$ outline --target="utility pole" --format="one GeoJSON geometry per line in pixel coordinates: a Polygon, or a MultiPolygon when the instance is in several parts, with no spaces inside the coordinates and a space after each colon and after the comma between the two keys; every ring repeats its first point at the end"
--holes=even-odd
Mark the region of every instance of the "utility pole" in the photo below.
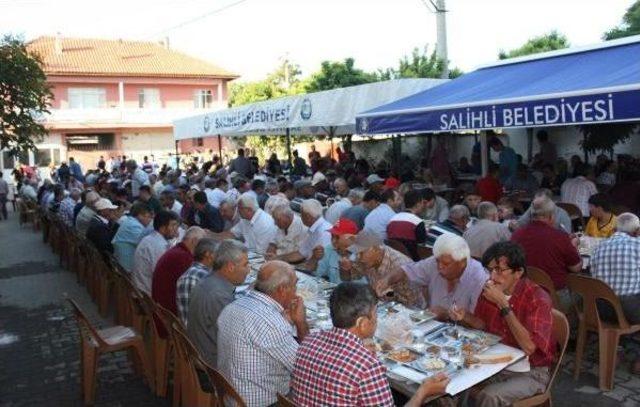
{"type": "Polygon", "coordinates": [[[446,14],[445,0],[436,0],[435,3],[431,0],[432,5],[435,9],[437,26],[437,41],[436,54],[443,64],[441,78],[447,79],[449,75],[448,62],[447,37],[446,22],[446,14]]]}

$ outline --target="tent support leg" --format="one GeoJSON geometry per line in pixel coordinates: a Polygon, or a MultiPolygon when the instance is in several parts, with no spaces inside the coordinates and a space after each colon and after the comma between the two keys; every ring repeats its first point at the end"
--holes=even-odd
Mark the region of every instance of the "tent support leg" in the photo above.
{"type": "Polygon", "coordinates": [[[486,176],[488,172],[488,154],[487,135],[486,131],[481,131],[480,135],[481,155],[481,161],[482,177],[486,176]]]}
{"type": "Polygon", "coordinates": [[[289,128],[286,128],[286,134],[285,132],[286,140],[286,145],[289,165],[291,168],[292,162],[291,143],[290,130],[289,128]]]}
{"type": "Polygon", "coordinates": [[[526,129],[527,137],[527,159],[528,163],[532,163],[533,153],[533,130],[532,128],[528,128],[526,129]]]}
{"type": "Polygon", "coordinates": [[[222,135],[218,134],[218,143],[219,157],[221,166],[223,164],[222,149],[222,143],[221,136],[222,135]]]}

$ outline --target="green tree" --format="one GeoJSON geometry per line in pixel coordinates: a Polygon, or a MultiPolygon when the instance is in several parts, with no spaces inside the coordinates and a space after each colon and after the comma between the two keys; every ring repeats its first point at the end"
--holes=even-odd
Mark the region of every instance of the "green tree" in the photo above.
{"type": "Polygon", "coordinates": [[[230,107],[240,106],[245,104],[267,100],[300,93],[304,92],[303,83],[300,79],[301,72],[298,65],[292,64],[285,62],[274,71],[268,75],[266,79],[260,81],[232,83],[230,88],[229,103],[230,107]]]}
{"type": "Polygon", "coordinates": [[[379,79],[377,75],[372,73],[368,73],[360,69],[355,68],[355,62],[353,58],[346,58],[343,62],[337,61],[326,61],[322,62],[320,70],[313,74],[305,86],[306,92],[314,92],[339,88],[375,82],[379,79]]]}
{"type": "Polygon", "coordinates": [[[22,39],[9,35],[5,35],[0,42],[0,120],[2,132],[0,142],[0,148],[9,150],[14,155],[21,151],[36,150],[35,144],[41,141],[48,131],[38,119],[49,112],[50,102],[53,98],[50,87],[47,83],[46,76],[42,68],[42,62],[39,56],[27,50],[25,43],[22,39]]]}
{"type": "Polygon", "coordinates": [[[622,24],[608,31],[603,35],[603,39],[609,40],[640,34],[640,0],[637,0],[628,8],[623,17],[622,24]]]}
{"type": "Polygon", "coordinates": [[[582,125],[577,127],[585,138],[580,142],[582,150],[588,153],[606,152],[612,155],[615,145],[625,143],[640,126],[636,123],[602,123],[600,124],[582,125]]]}
{"type": "Polygon", "coordinates": [[[505,59],[533,54],[565,48],[569,47],[569,42],[566,36],[554,30],[549,33],[529,39],[527,42],[520,47],[507,52],[502,49],[499,53],[499,59],[505,59]]]}
{"type": "MultiPolygon", "coordinates": [[[[443,61],[437,58],[435,50],[430,54],[426,45],[422,51],[418,48],[414,48],[411,55],[406,56],[399,60],[397,68],[389,68],[379,71],[379,79],[384,80],[403,78],[440,78],[444,65],[443,61]]],[[[462,75],[463,72],[459,68],[454,68],[449,70],[449,78],[452,79],[462,75]]]]}

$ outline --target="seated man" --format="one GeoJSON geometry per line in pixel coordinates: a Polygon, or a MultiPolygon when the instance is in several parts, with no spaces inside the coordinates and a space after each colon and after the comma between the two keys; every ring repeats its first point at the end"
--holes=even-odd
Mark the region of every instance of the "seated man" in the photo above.
{"type": "MultiPolygon", "coordinates": [[[[640,238],[640,219],[632,213],[623,213],[618,216],[616,231],[611,238],[604,240],[594,251],[591,257],[590,264],[591,275],[609,285],[619,298],[626,318],[630,324],[640,324],[640,238]]],[[[614,313],[606,307],[602,307],[603,318],[615,320],[614,313]]],[[[640,370],[640,363],[636,362],[636,370],[640,370]]]]}
{"type": "MultiPolygon", "coordinates": [[[[395,274],[401,271],[401,266],[412,263],[411,259],[405,255],[385,245],[378,235],[370,231],[363,230],[356,237],[353,245],[348,249],[358,257],[355,262],[345,259],[341,263],[340,272],[342,280],[356,280],[362,277],[366,277],[371,287],[375,288],[379,285],[378,281],[391,274],[395,274]]],[[[385,290],[377,293],[382,300],[389,301],[398,301],[409,306],[415,306],[423,303],[420,293],[409,285],[408,281],[400,281],[394,284],[388,284],[385,290]]]]}
{"type": "Polygon", "coordinates": [[[589,211],[591,216],[585,228],[585,233],[587,236],[599,238],[607,238],[614,234],[616,227],[616,216],[611,211],[611,202],[609,196],[603,193],[598,193],[591,196],[588,201],[589,205],[589,211]]]}
{"type": "Polygon", "coordinates": [[[153,226],[154,230],[143,238],[136,248],[134,253],[132,278],[133,282],[138,289],[150,295],[151,295],[151,289],[152,277],[158,260],[171,246],[171,241],[179,236],[179,218],[172,212],[166,211],[162,211],[154,215],[153,226]]]}
{"type": "MultiPolygon", "coordinates": [[[[361,203],[365,193],[362,189],[352,189],[347,192],[346,196],[344,196],[339,200],[332,204],[327,210],[325,214],[326,220],[333,225],[341,217],[346,210],[361,203]]],[[[341,178],[339,178],[336,182],[336,185],[341,178]]]]}
{"type": "Polygon", "coordinates": [[[221,239],[234,238],[243,240],[248,250],[256,252],[264,255],[277,232],[277,228],[272,217],[261,209],[259,208],[257,200],[252,194],[245,192],[239,198],[237,204],[237,211],[241,220],[228,231],[217,234],[215,235],[221,239]]]}
{"type": "Polygon", "coordinates": [[[236,286],[241,285],[245,280],[249,272],[249,266],[246,247],[240,242],[229,239],[220,243],[213,264],[213,272],[196,284],[189,298],[184,303],[189,306],[186,311],[187,315],[187,334],[206,361],[212,366],[217,366],[217,320],[223,309],[234,300],[234,294],[236,286]]]}
{"type": "Polygon", "coordinates": [[[449,212],[449,217],[445,221],[436,223],[429,228],[426,243],[432,247],[438,237],[443,234],[448,233],[462,236],[466,229],[470,219],[470,213],[468,208],[463,205],[454,205],[449,212]]]}
{"type": "Polygon", "coordinates": [[[554,362],[556,346],[553,334],[552,304],[549,296],[545,290],[526,278],[525,254],[520,246],[513,242],[499,242],[490,247],[483,256],[483,264],[490,272],[490,279],[484,286],[481,296],[473,313],[460,308],[451,311],[451,318],[467,326],[501,336],[504,344],[521,349],[527,355],[530,368],[527,372],[503,371],[479,385],[480,389],[475,395],[476,407],[508,406],[521,399],[530,397],[544,391],[550,378],[550,368],[554,362]]]}
{"type": "Polygon", "coordinates": [[[476,182],[475,189],[476,194],[480,196],[482,201],[489,201],[495,203],[499,201],[502,196],[502,187],[499,181],[499,166],[495,164],[490,164],[487,175],[476,182]]]}
{"type": "Polygon", "coordinates": [[[180,217],[182,210],[183,206],[175,197],[175,193],[170,190],[163,190],[160,194],[160,201],[163,209],[171,211],[175,213],[180,217]]]}
{"type": "Polygon", "coordinates": [[[155,213],[159,212],[163,209],[161,204],[159,200],[153,196],[151,188],[149,185],[142,185],[139,189],[139,197],[138,202],[141,202],[149,206],[151,210],[155,213]]]}
{"type": "MultiPolygon", "coordinates": [[[[566,210],[556,205],[554,213],[554,226],[559,229],[567,233],[571,233],[572,229],[572,221],[566,210]]],[[[532,215],[533,206],[531,204],[526,212],[515,222],[510,222],[509,225],[512,230],[525,225],[531,222],[533,218],[532,215]]],[[[537,198],[546,197],[552,200],[553,196],[551,189],[542,188],[537,191],[534,196],[534,200],[537,198]]]]}
{"type": "Polygon", "coordinates": [[[347,262],[351,254],[348,249],[353,243],[358,232],[357,225],[352,220],[345,218],[341,218],[336,223],[329,231],[331,234],[331,244],[324,247],[323,256],[318,262],[314,270],[317,277],[324,277],[333,283],[339,283],[342,281],[341,274],[341,266],[345,260],[347,262]]]}
{"type": "Polygon", "coordinates": [[[391,219],[402,204],[402,198],[397,190],[387,190],[381,195],[382,199],[381,203],[366,216],[363,230],[371,231],[375,233],[384,241],[387,237],[387,227],[391,219]]]}
{"type": "Polygon", "coordinates": [[[492,245],[497,242],[509,240],[511,236],[511,233],[508,226],[498,222],[498,210],[495,204],[486,201],[480,203],[477,210],[478,220],[474,223],[464,232],[463,237],[467,242],[471,251],[471,257],[481,258],[485,250],[492,245]]]}
{"type": "Polygon", "coordinates": [[[420,286],[427,290],[427,301],[425,305],[440,319],[447,319],[449,310],[454,306],[472,312],[475,308],[483,286],[489,276],[478,261],[470,257],[469,247],[462,237],[451,234],[444,234],[437,239],[433,249],[433,256],[415,263],[408,263],[388,274],[374,286],[376,291],[379,295],[392,286],[400,282],[407,282],[413,286],[420,286]]]}
{"type": "Polygon", "coordinates": [[[511,240],[519,244],[525,252],[527,265],[539,268],[548,274],[553,282],[557,293],[564,309],[571,309],[573,302],[571,294],[566,286],[566,275],[571,272],[578,273],[582,268],[582,261],[577,248],[577,238],[573,239],[566,233],[556,228],[554,216],[556,206],[547,196],[536,198],[531,204],[533,221],[525,226],[518,229],[512,235],[511,240]]]}
{"type": "Polygon", "coordinates": [[[524,193],[530,196],[535,193],[539,186],[538,182],[534,176],[530,173],[526,165],[522,164],[518,164],[516,173],[507,180],[504,185],[505,189],[510,192],[519,192],[524,193]]]}
{"type": "Polygon", "coordinates": [[[217,320],[217,348],[225,350],[217,356],[217,368],[223,374],[242,397],[248,406],[267,406],[277,402],[277,394],[287,394],[299,344],[292,334],[292,322],[296,329],[298,341],[303,341],[308,332],[304,303],[301,297],[296,295],[297,276],[292,266],[284,262],[276,260],[264,263],[258,273],[254,288],[224,308],[217,320]]]}
{"type": "Polygon", "coordinates": [[[149,231],[148,227],[153,220],[154,215],[151,209],[143,203],[138,202],[133,204],[128,215],[120,219],[120,226],[113,239],[112,244],[114,248],[114,256],[122,268],[130,273],[133,271],[134,255],[137,247],[143,238],[149,231]]]}
{"type": "Polygon", "coordinates": [[[464,200],[464,205],[468,208],[470,213],[470,217],[477,218],[477,210],[478,206],[482,201],[482,197],[478,194],[474,192],[465,195],[464,200]]]}
{"type": "Polygon", "coordinates": [[[279,206],[274,209],[272,215],[275,223],[278,228],[277,232],[267,251],[268,258],[275,258],[276,256],[285,255],[299,251],[302,240],[306,237],[308,228],[304,224],[301,218],[287,205],[285,206],[279,206]]]}
{"type": "Polygon", "coordinates": [[[323,248],[331,243],[331,235],[329,231],[332,227],[322,216],[322,206],[319,201],[312,199],[307,199],[302,202],[301,207],[301,219],[303,224],[308,228],[306,234],[300,243],[297,251],[291,252],[278,257],[280,259],[289,263],[299,263],[304,261],[306,263],[301,267],[307,270],[314,270],[316,262],[323,257],[323,248]]]}
{"type": "Polygon", "coordinates": [[[193,199],[195,211],[194,218],[195,224],[205,229],[209,229],[215,233],[219,233],[223,231],[224,227],[224,223],[222,218],[220,215],[219,210],[214,207],[209,203],[205,192],[199,191],[194,194],[193,199]]]}
{"type": "Polygon", "coordinates": [[[587,178],[592,169],[585,163],[578,163],[574,169],[574,178],[567,179],[561,186],[561,201],[574,204],[580,209],[583,217],[589,217],[589,208],[588,201],[589,197],[597,193],[597,188],[595,184],[587,178]]]}
{"type": "Polygon", "coordinates": [[[424,221],[420,216],[424,213],[426,206],[426,202],[423,198],[422,192],[417,190],[410,190],[405,193],[404,197],[406,212],[401,212],[394,215],[391,219],[387,227],[387,238],[398,240],[403,243],[414,259],[418,259],[417,252],[417,245],[425,242],[427,237],[424,221]]]}
{"type": "MultiPolygon", "coordinates": [[[[355,283],[342,283],[332,293],[330,299],[330,312],[334,329],[310,336],[300,345],[297,354],[291,381],[291,392],[294,404],[301,406],[323,406],[327,405],[354,406],[395,406],[392,395],[385,373],[386,369],[374,354],[363,345],[363,341],[372,337],[375,332],[377,323],[377,300],[367,285],[355,283]]],[[[449,380],[445,375],[437,375],[424,381],[405,406],[421,406],[426,397],[444,393],[449,380]]]]}
{"type": "Polygon", "coordinates": [[[187,321],[189,305],[195,287],[210,274],[214,262],[217,258],[216,256],[220,242],[211,238],[203,238],[197,244],[193,253],[194,261],[188,269],[178,278],[176,288],[176,296],[177,316],[179,316],[185,326],[187,326],[187,321]]]}
{"type": "Polygon", "coordinates": [[[369,213],[377,207],[382,199],[379,194],[369,189],[364,195],[360,204],[355,204],[349,208],[343,211],[341,217],[349,219],[355,222],[359,230],[363,230],[364,226],[365,220],[369,213]]]}
{"type": "Polygon", "coordinates": [[[113,248],[112,241],[119,227],[117,220],[119,216],[118,207],[109,200],[101,197],[94,205],[96,213],[90,222],[86,232],[86,237],[100,252],[107,253],[113,253],[113,248]]]}
{"type": "Polygon", "coordinates": [[[434,190],[427,188],[422,190],[423,198],[426,202],[426,210],[424,215],[424,219],[436,222],[442,222],[446,221],[449,216],[449,205],[447,201],[443,198],[435,194],[434,190]]]}

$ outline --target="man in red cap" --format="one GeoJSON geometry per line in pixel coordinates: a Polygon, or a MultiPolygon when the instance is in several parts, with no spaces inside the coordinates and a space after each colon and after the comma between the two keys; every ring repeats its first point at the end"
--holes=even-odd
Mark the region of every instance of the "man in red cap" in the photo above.
{"type": "Polygon", "coordinates": [[[356,235],[359,231],[355,222],[346,218],[339,218],[335,225],[329,231],[331,234],[331,245],[324,247],[324,255],[317,263],[315,269],[315,275],[319,277],[326,277],[330,282],[338,284],[342,281],[341,276],[341,264],[352,254],[347,250],[353,243],[356,235]]]}

